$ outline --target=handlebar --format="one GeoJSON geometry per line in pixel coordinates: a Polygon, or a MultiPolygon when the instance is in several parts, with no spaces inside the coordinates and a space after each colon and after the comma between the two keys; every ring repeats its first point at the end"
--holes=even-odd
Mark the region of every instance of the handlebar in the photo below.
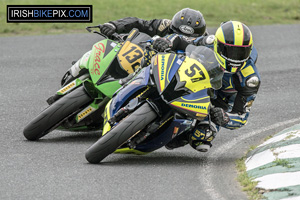
{"type": "MultiPolygon", "coordinates": [[[[154,41],[157,37],[160,37],[158,36],[154,36],[154,38],[153,36],[151,40],[150,40],[139,42],[141,44],[146,43],[146,47],[145,48],[151,51],[156,51],[154,52],[159,53],[159,51],[158,51],[155,49],[154,49],[152,45],[154,41]]],[[[164,50],[164,53],[171,53],[180,54],[184,54],[184,51],[180,50],[178,50],[175,52],[170,48],[168,48],[164,50]]]]}
{"type": "MultiPolygon", "coordinates": [[[[100,24],[95,26],[90,26],[86,27],[86,29],[89,33],[90,32],[98,34],[107,39],[109,38],[108,36],[98,31],[92,30],[94,28],[99,28],[100,31],[103,25],[100,24]]],[[[113,33],[111,38],[117,39],[117,40],[122,42],[124,41],[122,37],[117,33],[113,33]]]]}

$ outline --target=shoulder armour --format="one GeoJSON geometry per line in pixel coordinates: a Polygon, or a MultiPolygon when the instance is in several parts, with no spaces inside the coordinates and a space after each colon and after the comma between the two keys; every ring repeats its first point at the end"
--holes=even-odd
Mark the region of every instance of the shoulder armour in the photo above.
{"type": "Polygon", "coordinates": [[[253,61],[252,60],[248,60],[247,64],[237,73],[240,82],[242,87],[246,87],[245,86],[252,88],[258,87],[260,83],[260,76],[256,67],[253,61]]]}
{"type": "Polygon", "coordinates": [[[162,32],[168,28],[169,28],[169,27],[171,24],[171,20],[167,19],[162,19],[159,25],[158,30],[158,31],[162,32]]]}

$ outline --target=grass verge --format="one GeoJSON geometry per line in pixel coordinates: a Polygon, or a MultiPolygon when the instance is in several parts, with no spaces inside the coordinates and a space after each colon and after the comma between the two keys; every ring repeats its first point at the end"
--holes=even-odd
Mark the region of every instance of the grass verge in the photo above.
{"type": "MultiPolygon", "coordinates": [[[[238,172],[238,176],[237,179],[240,183],[244,192],[246,192],[250,200],[259,200],[264,199],[264,198],[261,191],[257,188],[256,187],[258,183],[258,182],[253,181],[253,178],[252,178],[247,174],[245,162],[246,158],[246,156],[244,156],[236,161],[236,168],[238,172]]],[[[252,146],[248,151],[246,154],[256,148],[255,146],[252,146]]]]}
{"type": "Polygon", "coordinates": [[[123,1],[119,0],[76,0],[70,1],[48,0],[2,0],[0,3],[0,36],[43,34],[54,34],[78,32],[85,32],[85,27],[91,25],[101,24],[109,21],[131,16],[149,20],[166,18],[171,19],[176,12],[186,7],[192,8],[201,11],[205,18],[208,27],[215,27],[219,26],[220,22],[230,20],[238,20],[243,22],[248,25],[285,24],[291,24],[300,23],[300,0],[263,0],[265,1],[257,0],[248,1],[244,0],[229,0],[225,1],[219,0],[191,0],[187,1],[177,0],[167,0],[163,1],[155,0],[146,0],[142,1],[138,0],[123,1]],[[6,5],[71,5],[93,5],[93,23],[6,23],[6,5]]]}

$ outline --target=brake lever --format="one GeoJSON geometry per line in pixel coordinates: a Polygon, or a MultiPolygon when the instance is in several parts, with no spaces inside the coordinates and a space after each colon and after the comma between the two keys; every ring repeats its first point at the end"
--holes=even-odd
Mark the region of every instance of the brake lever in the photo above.
{"type": "Polygon", "coordinates": [[[113,33],[111,38],[115,38],[120,41],[123,42],[124,42],[123,38],[118,34],[117,33],[113,33]]]}
{"type": "Polygon", "coordinates": [[[99,28],[100,31],[102,26],[100,23],[99,25],[95,26],[90,26],[86,27],[86,29],[89,33],[90,32],[98,34],[107,39],[108,37],[104,34],[98,31],[92,30],[90,29],[93,28],[99,28]]]}

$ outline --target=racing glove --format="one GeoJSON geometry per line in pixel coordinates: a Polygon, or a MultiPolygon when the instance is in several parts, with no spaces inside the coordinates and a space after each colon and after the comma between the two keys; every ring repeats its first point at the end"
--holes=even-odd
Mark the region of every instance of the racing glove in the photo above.
{"type": "Polygon", "coordinates": [[[109,23],[104,23],[103,26],[102,25],[100,29],[101,33],[102,33],[107,36],[110,37],[116,32],[116,28],[113,24],[109,23]]]}
{"type": "Polygon", "coordinates": [[[202,37],[204,36],[202,36],[197,38],[194,42],[195,45],[198,46],[202,46],[213,47],[213,43],[215,39],[215,36],[214,35],[211,35],[207,36],[202,37]]]}
{"type": "Polygon", "coordinates": [[[216,108],[211,108],[210,111],[211,121],[213,122],[217,125],[222,126],[226,125],[230,120],[230,118],[228,114],[221,108],[215,107],[216,108]]]}
{"type": "Polygon", "coordinates": [[[154,40],[153,44],[153,48],[160,52],[164,52],[167,49],[172,47],[172,43],[169,39],[165,38],[156,38],[158,39],[154,40]]]}

